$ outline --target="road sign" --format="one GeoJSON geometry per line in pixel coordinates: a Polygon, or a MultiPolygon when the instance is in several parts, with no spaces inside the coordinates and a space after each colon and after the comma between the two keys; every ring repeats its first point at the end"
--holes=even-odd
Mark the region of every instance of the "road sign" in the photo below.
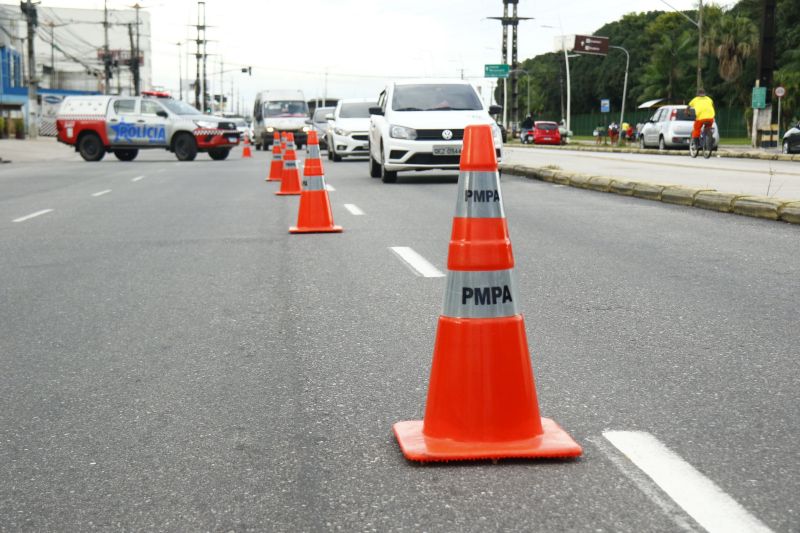
{"type": "Polygon", "coordinates": [[[785,96],[786,92],[785,88],[781,86],[777,86],[774,90],[775,97],[782,98],[785,96]]]}
{"type": "Polygon", "coordinates": [[[752,103],[751,107],[754,109],[766,109],[766,103],[767,87],[753,87],[752,96],[752,103]]]}
{"type": "Polygon", "coordinates": [[[488,78],[508,78],[509,74],[509,64],[485,64],[485,72],[484,76],[488,78]]]}
{"type": "Polygon", "coordinates": [[[573,51],[579,53],[599,55],[607,55],[609,48],[609,40],[607,37],[575,35],[575,41],[573,51]]]}
{"type": "Polygon", "coordinates": [[[609,113],[610,111],[610,99],[601,99],[601,113],[609,113]]]}

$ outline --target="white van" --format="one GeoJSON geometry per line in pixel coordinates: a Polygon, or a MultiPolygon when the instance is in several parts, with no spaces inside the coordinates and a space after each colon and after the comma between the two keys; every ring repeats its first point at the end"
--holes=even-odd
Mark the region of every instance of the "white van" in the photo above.
{"type": "Polygon", "coordinates": [[[380,94],[377,106],[369,109],[371,114],[369,136],[370,175],[374,178],[381,177],[385,183],[396,182],[398,171],[439,169],[450,170],[458,169],[464,132],[467,125],[488,124],[492,126],[494,141],[498,162],[502,159],[502,131],[489,114],[498,114],[502,109],[498,106],[485,106],[473,85],[465,80],[422,79],[398,81],[389,84],[380,94]]]}
{"type": "Polygon", "coordinates": [[[267,150],[271,148],[275,132],[290,132],[294,134],[295,142],[299,149],[307,143],[307,133],[311,130],[309,111],[303,92],[299,90],[287,91],[269,90],[260,92],[256,96],[254,107],[254,142],[257,150],[267,150]]]}

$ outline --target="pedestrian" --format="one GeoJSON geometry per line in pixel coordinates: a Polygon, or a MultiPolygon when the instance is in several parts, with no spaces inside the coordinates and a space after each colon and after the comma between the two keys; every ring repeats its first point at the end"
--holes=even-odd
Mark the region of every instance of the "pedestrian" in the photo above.
{"type": "Polygon", "coordinates": [[[612,122],[608,127],[608,134],[610,143],[613,147],[618,141],[619,137],[619,126],[616,122],[612,122]]]}

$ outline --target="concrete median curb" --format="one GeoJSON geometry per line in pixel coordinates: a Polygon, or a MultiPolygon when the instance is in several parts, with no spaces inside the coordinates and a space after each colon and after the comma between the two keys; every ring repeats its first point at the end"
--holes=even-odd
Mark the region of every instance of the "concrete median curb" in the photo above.
{"type": "MultiPolygon", "coordinates": [[[[559,150],[579,151],[609,153],[636,154],[662,155],[669,156],[687,156],[688,150],[668,150],[662,151],[657,149],[625,148],[605,146],[579,145],[567,145],[557,146],[547,145],[513,144],[506,143],[505,147],[532,149],[559,150]]],[[[740,152],[736,151],[722,150],[714,153],[713,157],[748,159],[768,160],[779,161],[800,161],[800,154],[786,154],[757,151],[744,151],[740,152]]]]}
{"type": "Polygon", "coordinates": [[[556,184],[644,199],[672,204],[699,208],[796,224],[800,224],[800,201],[776,198],[720,192],[713,189],[704,189],[634,180],[567,172],[552,168],[540,168],[523,165],[499,164],[500,169],[506,173],[556,184]]]}

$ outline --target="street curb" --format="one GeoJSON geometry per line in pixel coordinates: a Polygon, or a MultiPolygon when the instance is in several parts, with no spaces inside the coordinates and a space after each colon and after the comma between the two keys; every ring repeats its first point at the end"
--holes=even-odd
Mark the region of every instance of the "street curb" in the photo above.
{"type": "Polygon", "coordinates": [[[768,197],[720,192],[713,189],[697,188],[601,176],[565,172],[554,168],[534,167],[501,163],[499,169],[507,173],[550,183],[615,194],[672,204],[705,209],[728,213],[796,224],[800,224],[800,201],[768,197]]]}
{"type": "MultiPolygon", "coordinates": [[[[566,145],[560,146],[544,145],[514,144],[506,143],[505,147],[531,149],[560,150],[594,152],[607,153],[640,154],[675,156],[686,156],[687,150],[671,150],[661,151],[657,149],[626,148],[597,146],[577,145],[566,145]]],[[[781,161],[800,161],[800,154],[786,154],[770,153],[755,151],[740,152],[728,151],[717,151],[712,155],[724,158],[753,159],[781,161]]]]}

